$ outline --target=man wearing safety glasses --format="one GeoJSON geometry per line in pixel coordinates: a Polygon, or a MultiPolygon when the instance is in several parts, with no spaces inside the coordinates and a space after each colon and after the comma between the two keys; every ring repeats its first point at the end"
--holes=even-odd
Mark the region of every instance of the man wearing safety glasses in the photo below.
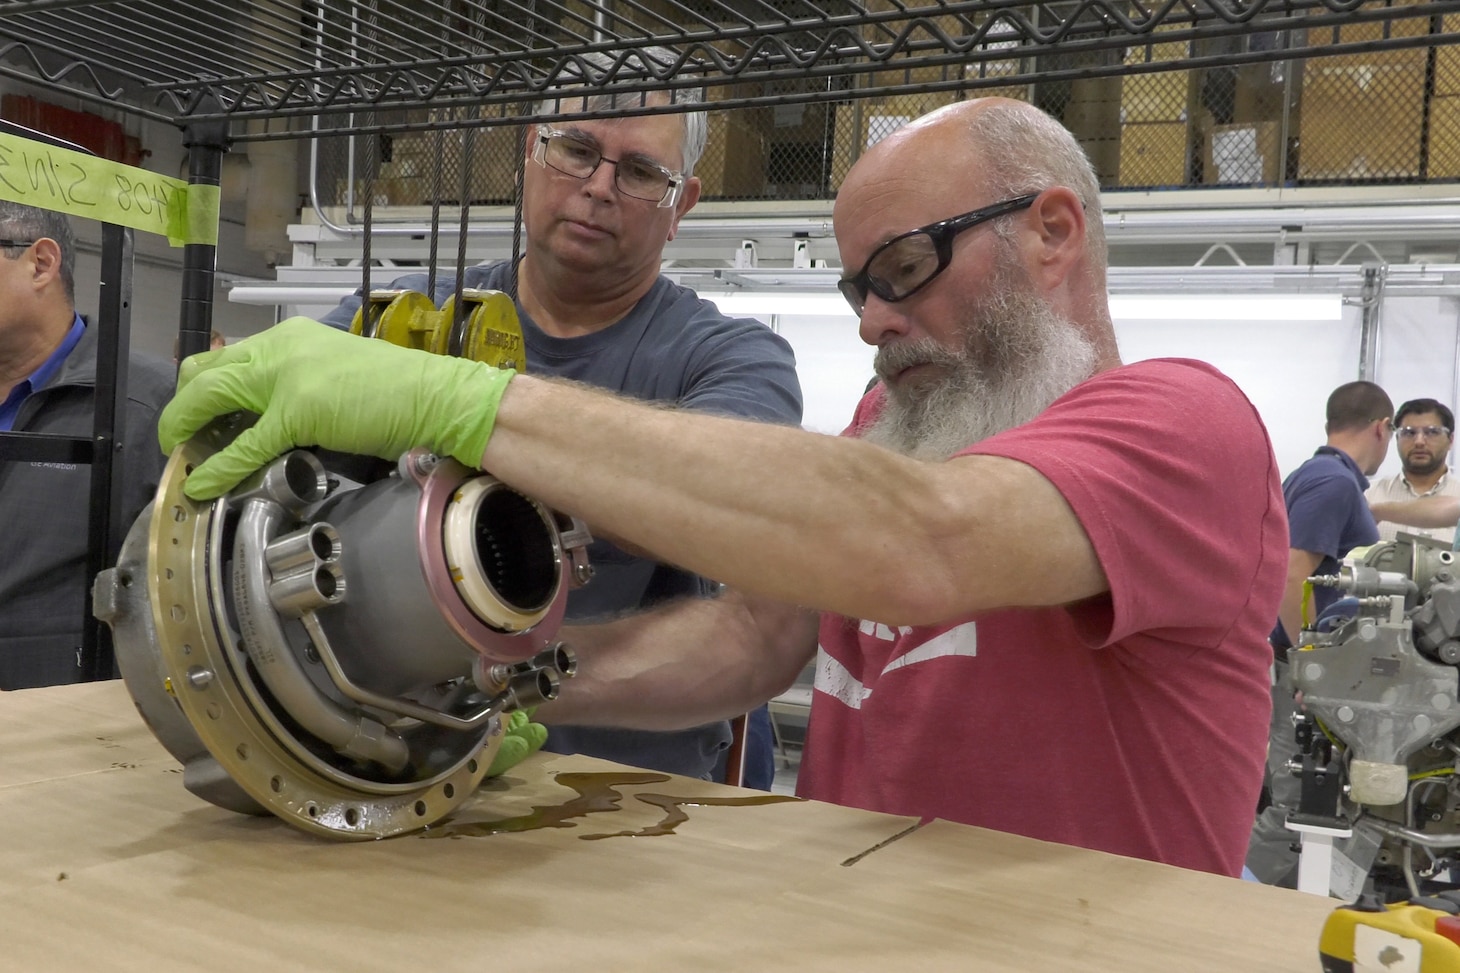
{"type": "MultiPolygon", "coordinates": [[[[706,143],[707,121],[703,111],[629,117],[590,118],[529,126],[522,191],[526,249],[519,265],[516,296],[530,375],[551,375],[682,408],[790,425],[801,423],[802,399],[790,344],[758,321],[732,318],[659,274],[664,248],[700,195],[700,182],[692,173],[706,143]]],[[[588,755],[691,777],[713,777],[731,740],[729,724],[719,718],[702,726],[667,732],[556,725],[549,729],[547,750],[588,755]]],[[[600,536],[588,550],[596,572],[591,583],[569,593],[568,621],[612,617],[675,597],[712,594],[716,586],[702,577],[623,549],[600,536]]],[[[668,104],[669,95],[607,92],[586,97],[566,89],[539,102],[538,114],[591,113],[668,104]]],[[[512,267],[507,260],[467,268],[464,287],[512,292],[512,267]]],[[[768,716],[756,712],[762,743],[747,752],[760,758],[747,782],[768,789],[774,768],[768,716]]],[[[346,329],[359,305],[357,293],[323,319],[346,329]]],[[[428,276],[416,273],[393,281],[391,287],[424,291],[428,276]]],[[[441,275],[434,296],[438,307],[455,291],[454,276],[441,275]]],[[[673,101],[699,103],[699,90],[677,89],[673,101]]]]}
{"type": "Polygon", "coordinates": [[[488,469],[508,483],[679,565],[727,583],[729,592],[570,633],[582,664],[547,718],[668,728],[741,711],[787,687],[815,654],[817,678],[798,787],[802,796],[901,814],[942,818],[1235,876],[1240,870],[1261,782],[1269,711],[1267,633],[1277,612],[1286,563],[1287,528],[1273,454],[1257,413],[1232,382],[1203,363],[1173,359],[1121,365],[1108,309],[1098,183],[1078,143],[1057,122],[1025,103],[991,98],[952,105],[906,126],[867,151],[846,177],[833,212],[848,294],[881,376],[842,437],[646,407],[594,391],[486,370],[446,384],[431,358],[293,321],[187,368],[162,433],[167,447],[254,394],[291,430],[215,456],[191,474],[186,490],[211,496],[299,437],[388,456],[417,443],[488,469]],[[302,391],[344,368],[375,375],[401,393],[357,402],[332,389],[325,406],[302,391]],[[477,415],[467,428],[434,417],[477,415]]]}
{"type": "MultiPolygon", "coordinates": [[[[1402,503],[1428,497],[1445,497],[1460,498],[1460,480],[1449,476],[1447,461],[1452,444],[1454,424],[1453,413],[1448,407],[1431,397],[1406,401],[1398,409],[1394,422],[1394,442],[1401,465],[1401,473],[1375,480],[1365,494],[1370,504],[1402,503]]],[[[1394,540],[1398,531],[1430,537],[1449,543],[1455,540],[1455,522],[1452,517],[1444,527],[1399,526],[1388,522],[1379,523],[1380,540],[1394,540]]]]}

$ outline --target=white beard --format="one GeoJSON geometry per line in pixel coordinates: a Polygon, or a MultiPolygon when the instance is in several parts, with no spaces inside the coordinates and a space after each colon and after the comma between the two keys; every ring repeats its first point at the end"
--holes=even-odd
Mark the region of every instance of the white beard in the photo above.
{"type": "Polygon", "coordinates": [[[915,364],[930,363],[944,367],[948,375],[936,384],[896,387],[887,382],[887,398],[883,411],[861,438],[917,459],[941,462],[982,439],[1032,420],[1060,396],[1093,374],[1097,356],[1093,341],[1026,286],[1016,268],[1002,256],[989,289],[996,296],[971,305],[959,329],[964,347],[952,352],[930,338],[884,346],[878,353],[874,367],[884,380],[915,364]]]}

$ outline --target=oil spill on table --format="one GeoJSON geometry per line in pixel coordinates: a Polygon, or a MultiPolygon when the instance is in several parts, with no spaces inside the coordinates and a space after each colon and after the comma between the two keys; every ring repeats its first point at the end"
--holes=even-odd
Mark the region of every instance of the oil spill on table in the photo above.
{"type": "MultiPolygon", "coordinates": [[[[484,837],[504,833],[518,833],[547,828],[577,827],[573,820],[592,814],[619,811],[625,796],[619,788],[667,782],[671,779],[668,775],[647,773],[565,772],[556,775],[555,780],[577,792],[579,796],[555,805],[535,805],[529,814],[491,821],[449,821],[422,833],[425,838],[484,837]]],[[[651,793],[636,793],[631,796],[642,803],[661,808],[665,815],[658,824],[643,829],[580,835],[581,840],[595,840],[613,837],[638,837],[668,835],[690,818],[686,808],[709,806],[730,807],[756,806],[800,800],[792,796],[768,794],[740,797],[696,797],[651,793]]]]}

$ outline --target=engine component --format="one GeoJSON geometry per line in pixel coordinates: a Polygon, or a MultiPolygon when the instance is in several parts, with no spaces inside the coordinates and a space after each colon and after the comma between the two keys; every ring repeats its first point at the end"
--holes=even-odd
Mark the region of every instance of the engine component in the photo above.
{"type": "Polygon", "coordinates": [[[154,502],[132,526],[115,567],[99,575],[93,592],[96,615],[111,626],[121,673],[142,715],[161,743],[183,764],[186,789],[215,805],[244,813],[272,813],[307,831],[339,838],[378,838],[422,828],[442,819],[474,793],[500,744],[505,713],[553,698],[574,667],[571,651],[556,640],[569,588],[588,579],[587,530],[488,476],[418,450],[405,455],[391,475],[362,484],[330,470],[316,454],[300,450],[281,456],[216,502],[195,503],[181,492],[186,472],[233,438],[247,420],[227,416],[178,449],[169,463],[154,502]]]}
{"type": "Polygon", "coordinates": [[[1302,822],[1365,831],[1379,845],[1377,864],[1397,868],[1410,894],[1418,894],[1419,879],[1447,875],[1454,864],[1449,851],[1460,846],[1460,671],[1460,583],[1452,550],[1428,538],[1401,533],[1396,541],[1375,545],[1344,560],[1339,576],[1310,579],[1341,591],[1339,620],[1329,630],[1305,629],[1289,655],[1292,682],[1301,695],[1303,712],[1296,720],[1298,753],[1288,766],[1303,779],[1302,822]]]}

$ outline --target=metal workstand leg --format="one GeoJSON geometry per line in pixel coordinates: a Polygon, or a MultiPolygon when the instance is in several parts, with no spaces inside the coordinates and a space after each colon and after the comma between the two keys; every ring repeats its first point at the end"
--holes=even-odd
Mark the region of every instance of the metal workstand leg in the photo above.
{"type": "MultiPolygon", "coordinates": [[[[91,481],[86,578],[92,579],[115,562],[127,524],[122,524],[123,472],[129,458],[120,454],[125,435],[134,237],[133,230],[112,224],[103,224],[102,235],[98,343],[91,464],[91,481]]],[[[110,634],[88,610],[83,617],[79,671],[84,681],[112,678],[114,665],[110,634]]]]}
{"type": "Polygon", "coordinates": [[[1287,823],[1288,828],[1299,833],[1301,837],[1301,853],[1296,887],[1298,891],[1327,897],[1331,890],[1331,876],[1335,839],[1352,837],[1352,828],[1337,828],[1295,823],[1290,819],[1287,823]]]}
{"type": "MultiPolygon", "coordinates": [[[[183,261],[181,318],[178,343],[180,360],[192,354],[208,350],[212,328],[212,307],[216,261],[216,245],[188,243],[184,246],[183,261]]],[[[195,121],[183,128],[183,141],[189,152],[189,182],[194,185],[218,186],[221,180],[222,158],[229,146],[228,121],[195,121]]]]}

